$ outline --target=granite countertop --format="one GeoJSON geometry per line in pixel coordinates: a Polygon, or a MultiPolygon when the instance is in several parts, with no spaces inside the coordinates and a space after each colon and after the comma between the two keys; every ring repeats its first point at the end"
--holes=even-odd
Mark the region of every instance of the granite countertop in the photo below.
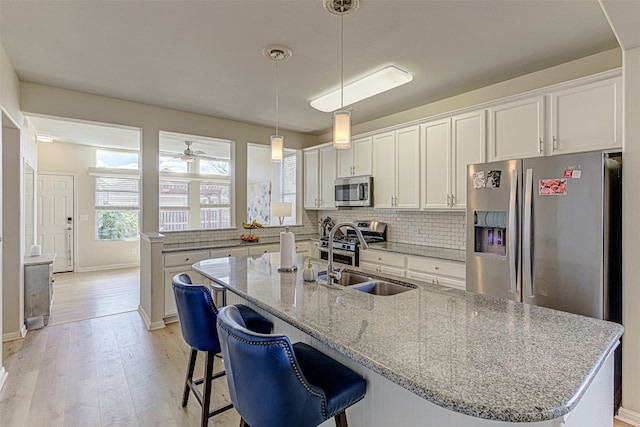
{"type": "MultiPolygon", "coordinates": [[[[277,273],[279,254],[266,254],[260,257],[236,257],[204,260],[194,265],[194,269],[259,307],[414,393],[442,407],[479,418],[515,422],[530,422],[550,420],[565,415],[573,409],[611,351],[615,348],[623,330],[618,324],[412,280],[418,289],[388,297],[374,296],[339,286],[303,282],[301,269],[296,273],[277,273]]],[[[304,265],[301,255],[297,265],[304,265]]]]}
{"type": "Polygon", "coordinates": [[[465,251],[453,249],[403,243],[399,243],[387,241],[383,242],[369,244],[369,248],[372,249],[417,256],[427,257],[459,262],[465,262],[465,251]]]}
{"type": "MultiPolygon", "coordinates": [[[[261,237],[258,242],[243,242],[240,238],[231,240],[206,241],[200,242],[175,243],[169,244],[164,244],[163,253],[167,253],[187,251],[198,250],[217,249],[233,247],[248,246],[246,247],[269,244],[279,244],[280,239],[279,234],[271,237],[261,237]]],[[[297,242],[318,239],[317,234],[295,234],[295,239],[297,242]]]]}

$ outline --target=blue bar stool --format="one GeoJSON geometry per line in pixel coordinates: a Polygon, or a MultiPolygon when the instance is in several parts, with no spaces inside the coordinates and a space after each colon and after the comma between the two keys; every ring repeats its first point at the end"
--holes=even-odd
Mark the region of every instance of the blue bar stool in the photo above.
{"type": "MultiPolygon", "coordinates": [[[[182,273],[173,277],[172,284],[183,338],[191,348],[182,402],[182,408],[187,406],[189,396],[192,391],[202,408],[201,426],[206,427],[210,417],[232,408],[232,404],[225,405],[210,411],[212,380],[225,376],[225,371],[213,374],[214,356],[221,352],[220,344],[216,328],[216,322],[218,314],[210,291],[205,285],[193,285],[190,278],[187,274],[182,273]],[[204,377],[193,381],[193,373],[198,351],[206,352],[205,371],[204,377]],[[202,393],[197,386],[204,384],[202,393]]],[[[239,315],[248,328],[256,332],[265,334],[270,332],[272,328],[272,323],[248,307],[242,305],[239,309],[239,315]]]]}
{"type": "Polygon", "coordinates": [[[366,390],[366,380],[356,373],[306,344],[299,342],[292,345],[286,335],[256,333],[249,330],[239,306],[228,306],[221,309],[218,318],[217,329],[220,340],[231,400],[241,416],[241,426],[262,427],[284,426],[291,427],[302,427],[315,426],[334,416],[337,427],[347,427],[345,409],[363,398],[366,390]]]}

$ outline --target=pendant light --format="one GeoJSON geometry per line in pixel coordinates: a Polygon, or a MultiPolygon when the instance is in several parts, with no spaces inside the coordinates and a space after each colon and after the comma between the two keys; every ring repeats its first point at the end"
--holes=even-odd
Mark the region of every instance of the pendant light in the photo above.
{"type": "Polygon", "coordinates": [[[341,29],[340,48],[341,60],[340,69],[341,73],[340,92],[340,110],[334,112],[333,123],[333,147],[336,149],[347,149],[351,147],[351,116],[350,112],[344,109],[344,25],[343,20],[345,15],[353,12],[359,5],[358,0],[325,0],[325,7],[329,12],[340,16],[341,22],[341,29]]]}
{"type": "Polygon", "coordinates": [[[275,135],[271,135],[270,139],[271,155],[271,160],[274,162],[281,162],[284,155],[284,136],[279,134],[279,98],[278,75],[278,62],[288,59],[292,53],[290,49],[280,46],[270,46],[263,49],[263,55],[269,59],[275,61],[276,77],[276,99],[275,103],[276,119],[275,135]]]}

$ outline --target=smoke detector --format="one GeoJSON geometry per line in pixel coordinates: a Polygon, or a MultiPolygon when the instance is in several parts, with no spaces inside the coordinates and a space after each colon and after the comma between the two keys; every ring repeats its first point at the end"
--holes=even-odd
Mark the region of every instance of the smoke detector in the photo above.
{"type": "Polygon", "coordinates": [[[325,8],[329,13],[340,16],[344,16],[348,15],[352,13],[359,8],[360,2],[359,0],[325,0],[324,3],[325,8]]]}

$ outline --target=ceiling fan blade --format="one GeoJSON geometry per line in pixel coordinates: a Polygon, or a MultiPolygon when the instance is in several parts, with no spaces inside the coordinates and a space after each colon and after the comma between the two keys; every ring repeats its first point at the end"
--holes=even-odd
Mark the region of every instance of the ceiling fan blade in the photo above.
{"type": "Polygon", "coordinates": [[[207,154],[204,151],[198,150],[197,151],[193,151],[193,153],[202,155],[207,154]]]}

